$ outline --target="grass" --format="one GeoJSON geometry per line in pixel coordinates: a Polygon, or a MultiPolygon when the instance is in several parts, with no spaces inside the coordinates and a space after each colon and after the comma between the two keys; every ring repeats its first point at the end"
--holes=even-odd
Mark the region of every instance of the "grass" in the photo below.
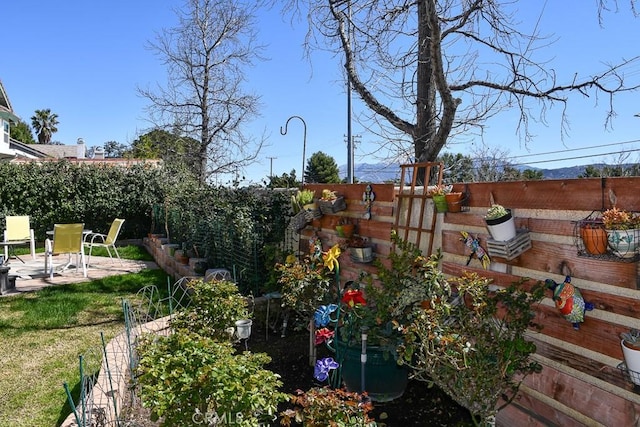
{"type": "MultiPolygon", "coordinates": [[[[80,356],[101,347],[101,331],[107,342],[125,328],[121,304],[123,298],[130,298],[141,288],[150,284],[157,284],[161,289],[166,281],[166,276],[162,270],[144,270],[139,273],[114,276],[83,283],[48,287],[36,292],[0,298],[0,427],[10,427],[23,425],[48,427],[59,425],[71,411],[67,405],[63,383],[67,382],[72,389],[79,390],[78,360],[80,356]]],[[[146,260],[152,259],[143,248],[128,246],[119,251],[123,258],[146,260]]]]}

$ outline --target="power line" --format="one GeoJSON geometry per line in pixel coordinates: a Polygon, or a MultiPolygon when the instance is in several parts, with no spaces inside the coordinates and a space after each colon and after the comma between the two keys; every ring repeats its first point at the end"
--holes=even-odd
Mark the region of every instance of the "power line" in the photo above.
{"type": "Polygon", "coordinates": [[[603,156],[617,154],[623,154],[640,151],[640,149],[634,149],[630,150],[625,150],[614,152],[604,153],[589,155],[582,156],[570,157],[559,159],[544,160],[531,162],[521,163],[516,163],[512,164],[513,166],[532,165],[530,164],[547,163],[556,162],[568,160],[574,160],[579,159],[590,158],[598,156],[603,156]]]}
{"type": "Polygon", "coordinates": [[[532,157],[545,155],[562,153],[576,151],[581,151],[595,148],[599,148],[633,143],[640,142],[640,140],[630,140],[632,141],[618,142],[614,143],[597,145],[586,147],[553,151],[549,152],[530,154],[512,156],[509,158],[513,159],[525,157],[532,157]]]}

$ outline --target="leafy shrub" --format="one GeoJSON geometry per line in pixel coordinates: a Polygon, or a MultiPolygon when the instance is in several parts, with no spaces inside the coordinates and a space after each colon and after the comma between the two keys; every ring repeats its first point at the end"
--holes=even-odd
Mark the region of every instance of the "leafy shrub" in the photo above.
{"type": "Polygon", "coordinates": [[[295,405],[293,409],[286,410],[281,413],[283,426],[291,426],[292,421],[300,422],[304,427],[324,427],[328,426],[345,427],[373,427],[377,425],[367,414],[374,408],[365,395],[346,391],[342,389],[333,389],[329,387],[316,387],[304,392],[299,390],[297,394],[290,397],[291,402],[295,405]]]}
{"type": "Polygon", "coordinates": [[[236,320],[246,319],[248,315],[246,298],[238,292],[238,288],[234,283],[226,281],[217,281],[205,282],[201,280],[192,280],[186,285],[191,293],[191,305],[186,309],[178,313],[171,321],[171,326],[177,330],[181,329],[195,331],[202,335],[217,339],[222,341],[229,340],[231,336],[227,329],[234,326],[236,320]]]}
{"type": "Polygon", "coordinates": [[[145,407],[151,408],[154,420],[162,419],[162,426],[223,425],[232,425],[240,427],[254,427],[263,422],[269,422],[275,418],[278,403],[288,396],[278,391],[282,384],[277,374],[262,368],[271,360],[266,354],[245,352],[237,355],[231,344],[218,342],[212,339],[184,331],[180,331],[168,337],[148,336],[143,337],[139,347],[140,361],[137,371],[142,402],[145,407]]]}

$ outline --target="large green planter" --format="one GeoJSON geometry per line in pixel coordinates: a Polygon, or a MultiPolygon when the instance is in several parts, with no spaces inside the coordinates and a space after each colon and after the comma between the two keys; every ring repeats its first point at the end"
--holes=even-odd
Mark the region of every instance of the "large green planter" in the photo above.
{"type": "MultiPolygon", "coordinates": [[[[365,380],[364,389],[372,400],[380,402],[390,401],[402,396],[407,385],[409,371],[407,367],[398,365],[396,359],[389,353],[378,347],[367,347],[367,360],[365,366],[365,380]]],[[[360,393],[362,392],[361,376],[362,368],[360,347],[338,347],[338,360],[341,360],[342,378],[347,390],[360,393]]]]}

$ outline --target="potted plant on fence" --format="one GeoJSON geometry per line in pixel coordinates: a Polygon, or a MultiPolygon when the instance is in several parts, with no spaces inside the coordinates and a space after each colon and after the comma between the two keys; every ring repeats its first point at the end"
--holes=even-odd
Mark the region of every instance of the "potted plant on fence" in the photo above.
{"type": "Polygon", "coordinates": [[[462,192],[457,192],[451,191],[445,194],[445,199],[447,203],[447,208],[448,212],[456,213],[461,212],[462,208],[462,204],[464,200],[462,192]]]}
{"type": "Polygon", "coordinates": [[[619,209],[614,207],[605,211],[602,216],[602,220],[606,231],[608,244],[616,256],[623,258],[633,258],[638,252],[638,247],[637,242],[640,235],[640,231],[638,227],[640,224],[640,216],[634,213],[624,210],[619,209]]]}
{"type": "Polygon", "coordinates": [[[488,210],[484,218],[487,225],[487,228],[493,239],[497,241],[508,241],[516,237],[516,233],[515,222],[510,210],[505,208],[501,205],[497,204],[493,204],[488,210]]]}
{"type": "Polygon", "coordinates": [[[633,328],[621,334],[621,345],[628,375],[631,381],[636,385],[640,386],[640,330],[633,328]]]}
{"type": "Polygon", "coordinates": [[[351,257],[354,262],[363,263],[368,263],[373,261],[373,248],[370,242],[366,237],[358,236],[355,235],[347,240],[346,244],[350,253],[351,257]]]}
{"type": "Polygon", "coordinates": [[[354,232],[355,226],[348,217],[341,217],[338,223],[335,227],[338,237],[345,238],[350,238],[354,232]]]}
{"type": "Polygon", "coordinates": [[[446,187],[442,185],[437,185],[430,190],[430,194],[434,204],[436,212],[440,213],[447,212],[448,208],[447,203],[446,196],[450,191],[451,187],[446,187]]]}
{"type": "Polygon", "coordinates": [[[584,220],[580,222],[580,236],[583,242],[585,251],[589,254],[594,255],[599,255],[607,253],[607,235],[602,218],[597,218],[592,220],[584,220]]]}
{"type": "Polygon", "coordinates": [[[315,192],[310,190],[299,190],[296,194],[291,196],[291,203],[293,214],[294,214],[290,221],[290,227],[294,228],[297,231],[305,227],[307,223],[312,221],[314,218],[321,217],[321,214],[314,200],[315,192]]]}
{"type": "Polygon", "coordinates": [[[324,189],[320,198],[317,202],[320,209],[323,214],[332,215],[340,211],[346,210],[346,203],[343,196],[339,195],[334,191],[324,189]]]}

